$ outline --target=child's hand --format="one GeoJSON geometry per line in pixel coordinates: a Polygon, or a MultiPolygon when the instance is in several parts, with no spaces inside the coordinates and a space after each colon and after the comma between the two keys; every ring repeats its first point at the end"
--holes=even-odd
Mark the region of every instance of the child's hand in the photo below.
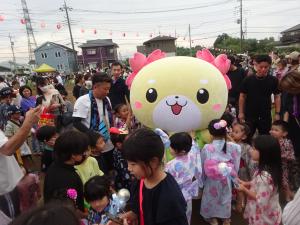
{"type": "Polygon", "coordinates": [[[243,184],[240,183],[235,189],[238,191],[243,192],[247,189],[246,188],[243,184]]]}
{"type": "MultiPolygon", "coordinates": [[[[137,215],[131,211],[125,213],[121,215],[120,214],[120,218],[124,220],[122,221],[126,221],[127,224],[130,225],[135,225],[139,224],[137,222],[137,215]]],[[[123,224],[126,225],[125,223],[123,224]]]]}

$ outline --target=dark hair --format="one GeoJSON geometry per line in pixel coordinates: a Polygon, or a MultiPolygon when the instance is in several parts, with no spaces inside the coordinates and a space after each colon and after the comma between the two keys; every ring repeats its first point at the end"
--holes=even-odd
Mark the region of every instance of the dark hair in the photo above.
{"type": "Polygon", "coordinates": [[[46,125],[41,127],[37,130],[36,137],[37,139],[42,142],[45,141],[49,141],[56,133],[57,135],[57,131],[56,127],[52,126],[51,126],[46,125]]]}
{"type": "Polygon", "coordinates": [[[271,124],[274,126],[279,126],[284,132],[288,132],[289,128],[288,127],[288,123],[282,120],[278,120],[276,121],[275,121],[271,124]]]}
{"type": "Polygon", "coordinates": [[[55,84],[59,83],[57,78],[55,77],[53,77],[53,81],[55,84]]]}
{"type": "Polygon", "coordinates": [[[59,160],[64,162],[70,159],[72,155],[74,155],[78,154],[78,155],[82,154],[87,150],[89,145],[89,141],[88,136],[84,133],[78,131],[70,130],[72,131],[67,131],[61,134],[56,141],[54,146],[54,150],[59,160]]]}
{"type": "Polygon", "coordinates": [[[86,82],[91,76],[91,75],[92,74],[88,73],[83,76],[83,77],[86,82]]]}
{"type": "Polygon", "coordinates": [[[271,57],[268,55],[257,55],[256,57],[255,55],[254,61],[257,63],[266,62],[271,65],[272,61],[271,57]]]}
{"type": "Polygon", "coordinates": [[[123,106],[128,106],[124,103],[119,103],[121,104],[117,104],[114,108],[114,112],[119,113],[120,113],[120,111],[123,106]]]}
{"type": "Polygon", "coordinates": [[[15,84],[20,84],[17,80],[13,80],[11,84],[13,85],[11,86],[17,85],[15,84]]]}
{"type": "Polygon", "coordinates": [[[95,201],[96,200],[100,200],[104,197],[105,197],[106,195],[109,200],[111,195],[110,186],[110,180],[105,176],[98,176],[98,175],[91,178],[85,183],[84,188],[84,196],[87,202],[95,201]]]}
{"type": "Polygon", "coordinates": [[[112,78],[107,75],[107,74],[103,72],[101,73],[96,73],[92,78],[92,84],[94,85],[98,83],[102,83],[106,82],[107,83],[111,83],[112,85],[112,78]]]}
{"type": "Polygon", "coordinates": [[[4,77],[0,76],[0,82],[4,82],[5,81],[4,77]]]}
{"type": "Polygon", "coordinates": [[[259,150],[259,159],[258,168],[259,172],[266,171],[270,173],[272,177],[274,185],[280,187],[281,187],[282,177],[282,168],[281,155],[281,151],[280,146],[278,140],[270,135],[259,135],[261,136],[257,136],[254,140],[254,147],[258,152],[259,150]]]}
{"type": "Polygon", "coordinates": [[[68,92],[64,89],[60,89],[59,91],[60,95],[68,96],[68,92]]]}
{"type": "Polygon", "coordinates": [[[227,131],[226,127],[221,127],[218,129],[217,130],[214,126],[215,124],[220,122],[222,120],[220,119],[215,119],[211,121],[208,126],[209,133],[213,136],[223,138],[225,139],[225,141],[224,145],[222,149],[222,150],[225,154],[227,150],[227,143],[226,145],[227,139],[227,131]]]}
{"type": "Polygon", "coordinates": [[[232,125],[234,121],[235,118],[234,117],[230,112],[224,112],[224,113],[221,118],[222,119],[226,121],[227,123],[227,127],[232,127],[232,125]]]}
{"type": "Polygon", "coordinates": [[[123,68],[123,66],[120,62],[116,61],[117,62],[113,62],[111,65],[111,69],[113,66],[120,66],[122,70],[123,68]]]}
{"type": "Polygon", "coordinates": [[[232,65],[235,65],[236,59],[234,56],[230,55],[229,57],[228,55],[228,58],[231,62],[232,65]]]}
{"type": "Polygon", "coordinates": [[[248,124],[240,122],[237,122],[233,125],[237,125],[241,127],[243,132],[244,132],[244,134],[246,137],[246,139],[241,141],[243,141],[243,142],[248,144],[251,145],[252,143],[252,139],[250,126],[248,124]]]}
{"type": "Polygon", "coordinates": [[[123,143],[127,135],[128,134],[116,134],[112,133],[110,134],[111,140],[114,146],[116,146],[117,143],[123,143]]]}
{"type": "Polygon", "coordinates": [[[78,74],[75,79],[75,84],[77,84],[81,81],[84,76],[82,74],[78,74]]]}
{"type": "Polygon", "coordinates": [[[277,64],[277,65],[280,64],[284,66],[285,68],[287,65],[287,61],[285,59],[281,59],[277,64]]]}
{"type": "Polygon", "coordinates": [[[158,135],[153,131],[151,129],[145,128],[141,128],[132,132],[124,142],[123,145],[123,152],[126,159],[130,161],[137,162],[144,162],[148,167],[150,162],[154,157],[157,157],[161,163],[164,153],[164,145],[159,135],[158,135]]]}
{"type": "Polygon", "coordinates": [[[76,211],[62,205],[56,204],[47,204],[33,209],[22,214],[10,223],[10,225],[56,225],[61,224],[76,225],[80,225],[80,220],[75,212],[76,211]]]}
{"type": "Polygon", "coordinates": [[[37,77],[36,80],[36,84],[37,94],[43,96],[43,92],[40,90],[39,86],[44,86],[46,84],[47,80],[46,78],[42,77],[37,77]]]}
{"type": "Polygon", "coordinates": [[[91,130],[86,133],[88,137],[89,141],[89,146],[95,148],[96,146],[96,142],[97,144],[98,139],[103,138],[104,140],[104,137],[99,133],[91,130]]]}
{"type": "Polygon", "coordinates": [[[32,90],[29,86],[25,85],[23,87],[22,85],[19,89],[19,93],[24,99],[23,91],[26,89],[30,90],[32,96],[32,90]]]}
{"type": "Polygon", "coordinates": [[[184,151],[186,153],[187,153],[191,150],[192,144],[192,139],[191,137],[188,133],[184,132],[179,132],[181,133],[176,133],[171,136],[170,139],[170,145],[173,150],[177,153],[179,153],[182,151],[184,151]]]}

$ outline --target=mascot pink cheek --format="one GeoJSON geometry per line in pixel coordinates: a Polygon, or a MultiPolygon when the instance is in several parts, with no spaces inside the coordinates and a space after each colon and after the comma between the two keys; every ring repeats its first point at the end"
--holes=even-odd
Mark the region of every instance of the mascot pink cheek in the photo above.
{"type": "Polygon", "coordinates": [[[136,109],[141,109],[142,107],[142,103],[140,101],[136,101],[134,104],[136,109]]]}
{"type": "Polygon", "coordinates": [[[221,109],[221,104],[214,104],[212,107],[212,109],[216,112],[220,111],[221,109]]]}

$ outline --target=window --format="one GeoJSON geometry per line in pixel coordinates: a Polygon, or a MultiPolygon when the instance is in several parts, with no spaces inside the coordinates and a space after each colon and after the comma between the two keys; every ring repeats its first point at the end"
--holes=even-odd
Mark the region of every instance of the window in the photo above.
{"type": "Polygon", "coordinates": [[[87,49],[86,52],[87,55],[95,55],[96,53],[96,49],[87,49]]]}
{"type": "Polygon", "coordinates": [[[114,49],[109,49],[109,53],[112,54],[114,53],[114,49]]]}
{"type": "Polygon", "coordinates": [[[45,52],[44,54],[44,58],[47,58],[47,54],[45,52]]]}
{"type": "Polygon", "coordinates": [[[42,53],[41,52],[41,57],[44,58],[44,54],[42,53]]]}
{"type": "Polygon", "coordinates": [[[57,52],[55,52],[55,57],[58,57],[57,52]]]}
{"type": "Polygon", "coordinates": [[[41,57],[43,58],[47,58],[47,54],[45,53],[41,53],[41,57]]]}
{"type": "Polygon", "coordinates": [[[55,52],[55,57],[61,57],[61,56],[60,52],[55,52]]]}

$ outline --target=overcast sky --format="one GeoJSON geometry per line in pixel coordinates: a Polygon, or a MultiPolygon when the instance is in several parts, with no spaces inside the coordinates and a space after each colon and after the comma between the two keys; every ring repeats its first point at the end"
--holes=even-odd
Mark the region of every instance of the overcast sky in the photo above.
{"type": "MultiPolygon", "coordinates": [[[[68,6],[73,9],[70,13],[73,34],[76,47],[87,40],[102,38],[111,38],[120,46],[119,51],[122,58],[130,56],[136,51],[136,45],[140,45],[145,41],[157,35],[178,35],[177,46],[188,46],[188,27],[190,23],[193,45],[203,45],[207,47],[211,46],[217,36],[222,33],[227,33],[233,36],[239,36],[240,27],[237,23],[240,2],[236,0],[112,0],[66,0],[68,6]],[[93,34],[95,29],[98,34],[93,34]]],[[[262,38],[272,36],[279,40],[280,32],[300,23],[300,0],[243,0],[244,28],[247,38],[262,38]]],[[[57,42],[71,47],[68,29],[65,20],[65,13],[58,10],[63,4],[63,0],[27,0],[27,4],[30,14],[35,37],[38,46],[47,41],[57,42]],[[57,30],[57,24],[61,24],[61,29],[57,30]]],[[[8,37],[9,33],[13,36],[17,62],[28,62],[26,27],[20,21],[23,17],[21,0],[0,0],[0,16],[5,19],[0,22],[0,61],[12,60],[12,56],[8,37]]]]}

